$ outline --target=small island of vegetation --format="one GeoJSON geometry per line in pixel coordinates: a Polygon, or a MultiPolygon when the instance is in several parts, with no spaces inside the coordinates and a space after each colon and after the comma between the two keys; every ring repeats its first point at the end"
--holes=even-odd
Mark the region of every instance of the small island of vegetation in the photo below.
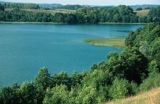
{"type": "Polygon", "coordinates": [[[118,38],[103,38],[89,39],[85,39],[84,42],[98,46],[106,46],[120,48],[124,48],[125,46],[125,38],[120,38],[122,37],[118,38]]]}

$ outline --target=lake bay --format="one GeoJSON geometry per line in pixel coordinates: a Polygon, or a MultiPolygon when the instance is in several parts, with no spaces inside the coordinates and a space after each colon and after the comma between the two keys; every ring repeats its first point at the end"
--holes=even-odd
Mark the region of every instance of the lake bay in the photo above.
{"type": "Polygon", "coordinates": [[[121,52],[121,49],[110,47],[94,46],[83,42],[84,39],[89,38],[103,38],[122,37],[127,36],[129,31],[133,31],[144,26],[140,24],[115,24],[93,25],[75,25],[53,24],[0,24],[0,87],[9,85],[15,83],[15,82],[20,83],[23,81],[29,81],[35,78],[40,68],[44,66],[48,68],[50,73],[57,73],[63,71],[70,73],[75,72],[73,71],[81,72],[85,70],[89,70],[92,65],[101,61],[104,60],[109,52],[121,52]]]}

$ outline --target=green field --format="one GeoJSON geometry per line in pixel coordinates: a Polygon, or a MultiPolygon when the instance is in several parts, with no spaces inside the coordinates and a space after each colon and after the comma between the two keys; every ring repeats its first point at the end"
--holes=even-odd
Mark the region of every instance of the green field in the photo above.
{"type": "Polygon", "coordinates": [[[134,12],[138,15],[136,16],[144,17],[142,16],[147,16],[150,10],[149,9],[145,9],[143,10],[138,10],[134,12]]]}
{"type": "Polygon", "coordinates": [[[98,46],[106,46],[120,48],[124,48],[125,46],[125,38],[97,38],[95,39],[85,39],[84,41],[87,43],[92,44],[98,46]]]}
{"type": "MultiPolygon", "coordinates": [[[[53,15],[56,13],[60,13],[69,14],[67,13],[71,14],[69,13],[74,13],[77,11],[75,10],[61,9],[48,10],[40,9],[21,9],[21,10],[35,13],[48,13],[49,15],[49,13],[53,15]]],[[[8,9],[7,7],[6,11],[11,11],[15,9],[8,9]]]]}

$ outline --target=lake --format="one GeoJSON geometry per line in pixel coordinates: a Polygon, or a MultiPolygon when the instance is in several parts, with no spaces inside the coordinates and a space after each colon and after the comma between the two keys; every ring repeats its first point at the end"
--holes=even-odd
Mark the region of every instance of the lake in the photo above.
{"type": "Polygon", "coordinates": [[[10,85],[16,82],[20,83],[24,81],[29,81],[34,79],[38,72],[40,67],[46,66],[51,74],[57,73],[63,71],[70,73],[75,72],[73,71],[81,72],[85,70],[89,70],[92,64],[98,63],[106,58],[107,54],[110,52],[121,52],[122,49],[115,48],[109,47],[94,46],[83,42],[84,39],[89,38],[105,38],[118,37],[127,36],[128,32],[136,30],[138,28],[144,26],[140,24],[115,24],[93,25],[74,25],[52,24],[0,24],[0,87],[10,85]]]}

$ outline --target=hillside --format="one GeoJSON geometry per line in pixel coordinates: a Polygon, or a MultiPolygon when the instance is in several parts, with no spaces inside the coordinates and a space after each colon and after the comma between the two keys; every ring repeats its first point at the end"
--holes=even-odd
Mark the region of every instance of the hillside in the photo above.
{"type": "Polygon", "coordinates": [[[105,103],[108,104],[159,104],[160,96],[160,88],[155,88],[157,89],[154,89],[150,91],[142,93],[136,96],[130,97],[124,99],[116,100],[111,102],[105,103]]]}

